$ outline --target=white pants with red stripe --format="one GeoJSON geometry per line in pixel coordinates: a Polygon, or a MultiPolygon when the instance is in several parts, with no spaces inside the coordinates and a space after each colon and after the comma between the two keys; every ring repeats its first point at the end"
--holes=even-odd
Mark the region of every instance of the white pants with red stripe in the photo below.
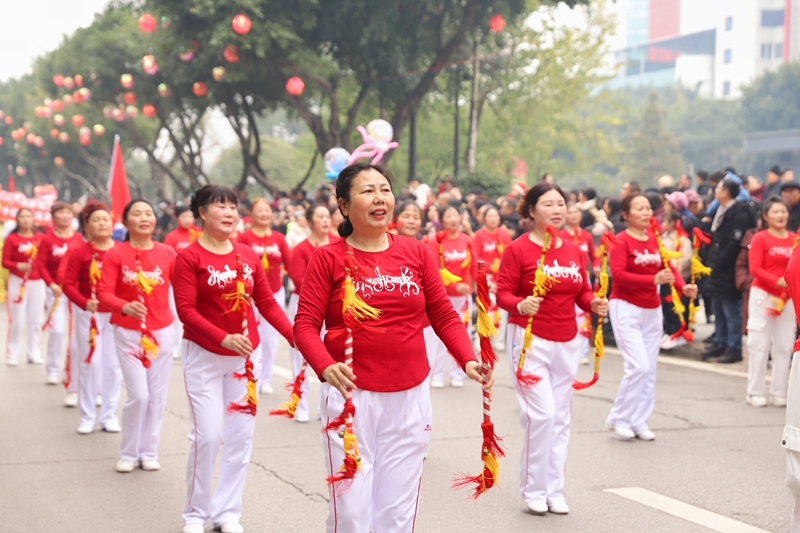
{"type": "MultiPolygon", "coordinates": [[[[358,471],[345,490],[340,491],[340,481],[330,490],[329,515],[326,524],[329,533],[411,533],[414,529],[418,506],[424,458],[430,442],[432,414],[429,386],[425,382],[408,390],[388,393],[359,390],[352,391],[356,414],[354,418],[354,433],[357,438],[361,463],[358,471]]],[[[343,463],[344,456],[343,441],[335,430],[325,432],[323,444],[328,475],[337,473],[343,463]]],[[[322,425],[341,414],[344,403],[343,395],[326,383],[322,383],[322,425]]]]}
{"type": "MultiPolygon", "coordinates": [[[[576,305],[575,307],[576,319],[579,335],[579,353],[581,357],[585,357],[589,351],[590,347],[590,338],[585,335],[585,331],[587,327],[586,321],[590,318],[585,312],[576,305]]],[[[588,330],[591,334],[591,327],[589,324],[588,330]]]]}
{"type": "Polygon", "coordinates": [[[126,397],[122,412],[122,439],[119,458],[132,461],[158,459],[158,447],[166,404],[175,338],[173,326],[171,325],[153,332],[159,344],[158,356],[151,358],[151,368],[145,368],[140,360],[131,353],[139,348],[141,336],[140,330],[132,330],[117,326],[113,327],[117,354],[126,388],[126,397]]]}
{"type": "Polygon", "coordinates": [[[770,353],[772,357],[772,380],[770,388],[770,395],[785,398],[787,394],[789,375],[796,328],[796,319],[792,299],[787,300],[779,316],[770,316],[769,309],[775,306],[770,294],[757,287],[751,287],[748,305],[747,339],[748,359],[748,374],[747,395],[765,395],[765,376],[770,353]]]}
{"type": "Polygon", "coordinates": [[[794,352],[788,383],[786,418],[781,444],[785,450],[787,467],[786,482],[794,498],[794,504],[792,516],[791,533],[800,533],[800,352],[794,352]]]}
{"type": "MultiPolygon", "coordinates": [[[[210,518],[216,527],[228,521],[239,521],[242,511],[242,494],[252,450],[255,416],[226,410],[231,403],[242,404],[247,394],[246,385],[248,380],[234,378],[233,373],[244,373],[245,358],[237,356],[223,356],[207,351],[191,341],[183,340],[182,345],[184,378],[190,409],[192,442],[189,454],[187,470],[187,499],[183,514],[184,524],[204,523],[210,518]],[[212,496],[212,483],[216,458],[223,442],[218,482],[212,496]]],[[[252,356],[254,374],[258,376],[261,369],[261,351],[256,347],[252,356]]]]}
{"type": "MultiPolygon", "coordinates": [[[[464,381],[466,375],[458,363],[450,356],[448,351],[443,342],[437,336],[435,342],[431,343],[427,353],[430,366],[431,366],[431,381],[437,381],[444,382],[447,374],[449,364],[449,376],[452,381],[464,381]]],[[[471,296],[448,296],[454,308],[464,322],[468,332],[471,332],[471,323],[472,303],[471,296]]]]}
{"type": "MultiPolygon", "coordinates": [[[[310,380],[314,373],[309,366],[306,371],[306,375],[302,387],[302,394],[295,412],[295,417],[309,417],[308,399],[310,388],[310,380]]],[[[300,351],[295,348],[290,348],[290,352],[292,367],[292,384],[301,370],[304,359],[300,351]]],[[[289,320],[293,323],[296,315],[299,299],[299,294],[291,294],[287,313],[289,320]]],[[[323,339],[327,330],[323,322],[320,334],[323,339]]]]}
{"type": "Polygon", "coordinates": [[[622,354],[624,374],[611,411],[607,419],[607,424],[639,431],[649,430],[647,422],[654,409],[657,362],[660,349],[660,341],[663,334],[663,315],[661,306],[652,309],[642,308],[621,299],[612,299],[609,303],[609,314],[617,345],[622,354]]]}
{"type": "Polygon", "coordinates": [[[80,364],[79,397],[79,404],[81,412],[81,424],[94,424],[96,420],[96,394],[102,391],[103,403],[100,412],[99,422],[103,427],[112,422],[117,422],[116,412],[121,389],[122,377],[114,343],[113,328],[110,323],[111,313],[95,313],[98,332],[95,338],[95,348],[90,364],[85,361],[89,352],[89,334],[92,313],[74,306],[74,350],[70,357],[80,364]]]}
{"type": "Polygon", "coordinates": [[[520,479],[520,491],[523,501],[550,504],[564,503],[564,477],[571,423],[571,404],[574,390],[572,385],[578,372],[580,335],[567,342],[548,341],[534,335],[530,349],[526,353],[523,368],[524,373],[538,375],[542,379],[530,389],[520,385],[515,376],[519,363],[525,328],[515,324],[508,323],[506,345],[510,351],[509,362],[519,407],[521,425],[525,433],[521,458],[520,479]]]}
{"type": "MultiPolygon", "coordinates": [[[[175,332],[175,339],[181,339],[183,335],[183,325],[178,316],[177,310],[174,298],[174,293],[172,284],[170,284],[169,291],[169,301],[170,309],[174,318],[173,325],[175,332]]],[[[175,342],[174,353],[174,358],[179,358],[181,350],[182,342],[175,342]]]]}
{"type": "Polygon", "coordinates": [[[58,305],[53,309],[56,297],[51,288],[46,287],[45,318],[52,308],[53,310],[46,329],[49,333],[46,360],[46,372],[48,376],[59,376],[60,372],[61,349],[62,347],[64,336],[67,332],[68,318],[68,301],[66,295],[61,295],[58,300],[58,305]]]}
{"type": "MultiPolygon", "coordinates": [[[[259,314],[258,319],[258,328],[260,339],[260,347],[262,354],[262,368],[259,382],[259,386],[268,385],[272,384],[273,367],[278,345],[280,334],[264,317],[259,314]]],[[[285,304],[285,290],[282,286],[277,292],[273,293],[274,298],[279,304],[283,308],[285,304]]]]}
{"type": "Polygon", "coordinates": [[[39,360],[41,356],[39,344],[40,329],[44,319],[45,284],[43,280],[28,280],[25,286],[25,290],[22,301],[18,303],[14,302],[19,296],[23,278],[9,273],[7,295],[8,315],[10,324],[8,333],[7,352],[7,358],[11,361],[17,361],[19,356],[23,324],[25,328],[27,344],[26,353],[28,361],[39,360]]]}
{"type": "Polygon", "coordinates": [[[76,351],[76,344],[77,340],[74,331],[74,311],[79,308],[71,302],[69,302],[67,308],[68,333],[67,356],[65,363],[65,374],[67,370],[66,367],[68,364],[70,379],[66,386],[68,393],[79,393],[80,362],[80,358],[75,355],[76,351]]]}

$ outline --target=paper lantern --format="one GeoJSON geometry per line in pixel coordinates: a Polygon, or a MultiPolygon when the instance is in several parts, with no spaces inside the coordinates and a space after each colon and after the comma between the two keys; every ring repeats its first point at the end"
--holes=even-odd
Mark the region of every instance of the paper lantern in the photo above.
{"type": "Polygon", "coordinates": [[[76,127],[80,127],[84,123],[84,119],[82,115],[78,114],[76,114],[72,116],[71,120],[72,124],[76,127]]]}
{"type": "Polygon", "coordinates": [[[128,89],[132,88],[134,85],[134,79],[132,75],[128,73],[126,73],[121,75],[120,79],[120,83],[123,88],[128,89]]]}
{"type": "Polygon", "coordinates": [[[64,76],[60,74],[57,74],[53,76],[52,80],[55,85],[59,87],[63,86],[64,82],[64,76]]]}
{"type": "Polygon", "coordinates": [[[90,134],[88,135],[80,135],[78,141],[79,139],[79,144],[83,146],[88,146],[91,142],[91,136],[90,134]]]}
{"type": "Polygon", "coordinates": [[[67,143],[70,142],[70,135],[66,132],[61,132],[59,135],[59,141],[63,143],[67,143]]]}
{"type": "Polygon", "coordinates": [[[74,81],[76,86],[79,87],[83,87],[83,76],[79,74],[78,74],[74,76],[74,81]]]}
{"type": "Polygon", "coordinates": [[[138,114],[138,110],[135,106],[131,105],[130,105],[125,108],[125,113],[128,117],[133,118],[137,116],[138,114]]]}
{"type": "Polygon", "coordinates": [[[154,55],[145,55],[142,59],[142,66],[145,73],[149,75],[153,75],[158,72],[159,68],[155,59],[154,55]]]}
{"type": "Polygon", "coordinates": [[[223,52],[223,56],[227,62],[232,63],[236,63],[240,60],[238,54],[239,50],[237,46],[231,45],[227,45],[223,52]]]}
{"type": "Polygon", "coordinates": [[[50,137],[55,139],[56,137],[57,139],[60,133],[60,131],[56,128],[54,128],[50,130],[50,137]]]}
{"type": "Polygon", "coordinates": [[[65,77],[63,81],[63,85],[67,90],[71,90],[75,87],[74,80],[72,77],[65,77]]]}
{"type": "Polygon", "coordinates": [[[23,136],[20,132],[19,130],[13,130],[11,133],[12,140],[17,141],[19,141],[22,137],[23,136]]]}
{"type": "Polygon", "coordinates": [[[50,98],[45,98],[42,102],[45,107],[51,108],[53,100],[50,98]]]}
{"type": "Polygon", "coordinates": [[[73,98],[70,94],[67,94],[62,97],[63,104],[68,106],[73,104],[74,103],[74,99],[73,98]]]}
{"type": "Polygon", "coordinates": [[[97,136],[103,136],[105,132],[105,127],[101,124],[95,124],[92,129],[94,134],[97,136]]]}
{"type": "Polygon", "coordinates": [[[91,93],[90,89],[86,88],[87,87],[82,87],[77,91],[78,93],[82,97],[83,101],[87,101],[90,99],[91,93]]]}
{"type": "Polygon", "coordinates": [[[183,47],[180,48],[181,52],[179,54],[179,59],[182,61],[187,62],[191,61],[194,57],[195,51],[195,49],[188,49],[188,50],[183,47]]]}
{"type": "Polygon", "coordinates": [[[305,85],[302,79],[297,76],[293,76],[288,79],[285,86],[288,93],[293,96],[298,96],[303,93],[305,85]]]}
{"type": "Polygon", "coordinates": [[[145,104],[142,108],[142,113],[145,117],[152,118],[152,117],[156,116],[156,110],[155,106],[149,103],[145,104]]]}
{"type": "Polygon", "coordinates": [[[24,176],[27,174],[27,170],[26,167],[22,166],[17,166],[15,170],[17,175],[20,176],[24,176]]]}
{"type": "Polygon", "coordinates": [[[225,77],[226,71],[225,67],[220,66],[212,69],[212,76],[214,80],[218,82],[222,80],[225,77]]]}
{"type": "Polygon", "coordinates": [[[53,161],[54,165],[58,167],[63,167],[65,163],[64,157],[56,156],[53,161]]]}
{"type": "Polygon", "coordinates": [[[128,105],[132,105],[136,104],[137,100],[135,93],[131,92],[128,92],[124,93],[123,98],[124,103],[128,105]]]}
{"type": "Polygon", "coordinates": [[[491,31],[495,32],[499,32],[503,30],[506,25],[506,21],[502,14],[497,13],[491,16],[489,22],[489,26],[491,31]]]}
{"type": "Polygon", "coordinates": [[[79,130],[79,135],[82,136],[90,136],[91,134],[91,129],[87,126],[82,126],[79,130]]]}
{"type": "Polygon", "coordinates": [[[112,114],[112,108],[107,105],[103,107],[102,112],[104,117],[107,118],[111,118],[112,114]]]}
{"type": "Polygon", "coordinates": [[[193,83],[192,88],[193,94],[198,97],[204,97],[207,93],[207,87],[205,83],[201,81],[193,83]]]}
{"type": "Polygon", "coordinates": [[[4,112],[1,109],[0,111],[0,119],[3,119],[5,116],[4,112]]]}
{"type": "Polygon", "coordinates": [[[165,83],[160,83],[162,84],[159,84],[157,89],[159,96],[163,97],[167,97],[171,95],[171,90],[169,86],[165,83]]]}
{"type": "Polygon", "coordinates": [[[4,120],[7,125],[12,125],[13,123],[13,118],[9,116],[6,116],[4,120]]]}
{"type": "Polygon", "coordinates": [[[240,13],[235,16],[232,21],[232,28],[237,34],[242,35],[247,34],[250,30],[252,26],[252,22],[250,18],[246,15],[240,13]]]}
{"type": "Polygon", "coordinates": [[[54,111],[59,112],[63,110],[64,106],[64,105],[62,101],[63,100],[57,99],[52,102],[51,109],[54,111]]]}
{"type": "Polygon", "coordinates": [[[64,116],[60,114],[56,114],[55,116],[54,114],[53,120],[54,124],[58,126],[62,126],[65,124],[65,120],[64,116]]]}
{"type": "Polygon", "coordinates": [[[40,118],[44,118],[43,106],[36,106],[34,111],[36,116],[40,118]]]}
{"type": "Polygon", "coordinates": [[[36,135],[33,133],[28,133],[26,136],[26,142],[29,144],[34,144],[35,139],[36,135]]]}
{"type": "Polygon", "coordinates": [[[139,17],[138,21],[138,25],[141,31],[147,34],[154,32],[157,26],[157,22],[154,16],[148,13],[144,13],[139,17]]]}
{"type": "Polygon", "coordinates": [[[3,137],[0,136],[0,145],[1,147],[4,143],[4,141],[3,137]]]}
{"type": "Polygon", "coordinates": [[[111,118],[116,121],[120,122],[124,121],[125,117],[125,114],[124,109],[116,108],[114,108],[111,112],[111,118]]]}
{"type": "Polygon", "coordinates": [[[33,143],[37,148],[43,148],[45,144],[45,142],[44,138],[40,136],[36,136],[33,143]]]}

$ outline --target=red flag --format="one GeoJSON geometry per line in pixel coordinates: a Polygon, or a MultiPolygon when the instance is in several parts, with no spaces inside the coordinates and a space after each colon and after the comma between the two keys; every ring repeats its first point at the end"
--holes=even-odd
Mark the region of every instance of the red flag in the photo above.
{"type": "Polygon", "coordinates": [[[111,214],[115,223],[119,222],[124,208],[131,200],[129,188],[120,147],[120,140],[119,135],[115,135],[108,184],[108,189],[111,201],[111,214]]]}
{"type": "Polygon", "coordinates": [[[9,179],[8,188],[9,192],[15,192],[15,180],[13,175],[9,175],[9,179]]]}

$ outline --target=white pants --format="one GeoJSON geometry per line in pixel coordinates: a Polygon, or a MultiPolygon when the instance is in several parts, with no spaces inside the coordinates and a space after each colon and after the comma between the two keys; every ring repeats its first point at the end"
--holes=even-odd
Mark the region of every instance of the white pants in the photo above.
{"type": "MultiPolygon", "coordinates": [[[[259,314],[258,323],[258,328],[260,339],[260,344],[262,355],[262,368],[260,376],[259,385],[271,385],[272,381],[273,367],[278,345],[280,334],[264,317],[259,314]]],[[[282,309],[285,304],[285,290],[282,286],[277,292],[273,293],[275,299],[282,309]]]]}
{"type": "Polygon", "coordinates": [[[800,533],[800,352],[794,352],[788,384],[788,389],[786,415],[786,423],[783,434],[782,445],[785,449],[787,465],[786,482],[795,500],[793,509],[791,533],[800,533]]]}
{"type": "MultiPolygon", "coordinates": [[[[49,333],[46,361],[46,371],[48,376],[60,376],[60,371],[61,349],[65,333],[67,333],[68,317],[68,301],[66,295],[62,294],[59,300],[58,306],[53,310],[47,330],[49,333]]],[[[46,300],[44,314],[45,320],[55,301],[55,295],[50,287],[46,287],[46,300]]]]}
{"type": "Polygon", "coordinates": [[[91,313],[74,306],[74,350],[70,356],[79,364],[81,378],[78,382],[79,392],[79,402],[81,413],[81,424],[94,424],[96,420],[96,397],[98,392],[102,391],[103,402],[99,419],[101,426],[105,427],[109,423],[118,421],[116,414],[121,388],[122,376],[114,343],[113,330],[110,323],[111,313],[95,313],[98,332],[95,338],[96,346],[90,363],[84,362],[89,352],[89,332],[91,324],[91,313]]]}
{"type": "Polygon", "coordinates": [[[553,342],[534,336],[530,347],[526,354],[523,369],[525,373],[540,376],[541,380],[529,389],[520,385],[515,377],[520,357],[525,329],[519,325],[508,323],[506,344],[509,349],[509,363],[518,402],[521,424],[525,434],[521,458],[520,479],[520,493],[523,501],[550,504],[564,503],[564,477],[570,433],[573,390],[572,385],[577,374],[580,355],[578,351],[579,335],[567,342],[553,342]]]}
{"type": "MultiPolygon", "coordinates": [[[[418,506],[424,458],[430,443],[432,411],[429,388],[425,382],[411,389],[389,393],[356,390],[352,391],[356,414],[354,418],[354,433],[357,439],[361,463],[358,471],[346,489],[340,490],[341,481],[330,489],[329,514],[326,525],[329,533],[413,533],[418,506]]],[[[344,458],[343,441],[334,430],[325,432],[323,444],[328,475],[338,474],[344,458]]],[[[328,384],[322,383],[322,425],[341,414],[344,402],[342,395],[328,384]]]]}
{"type": "Polygon", "coordinates": [[[661,306],[651,309],[642,308],[620,299],[614,299],[609,302],[609,313],[615,338],[622,355],[624,374],[611,411],[607,419],[607,424],[631,429],[635,431],[643,431],[648,429],[647,422],[654,408],[657,361],[660,349],[660,341],[663,334],[663,314],[661,306]]]}
{"type": "Polygon", "coordinates": [[[25,286],[25,291],[22,302],[15,303],[24,279],[9,272],[7,296],[7,308],[10,325],[8,333],[7,352],[7,358],[12,361],[17,361],[19,355],[23,323],[26,330],[27,349],[26,353],[28,361],[40,360],[41,356],[40,350],[38,345],[40,333],[40,329],[44,319],[43,313],[45,296],[45,285],[43,280],[28,280],[25,286]]]}
{"type": "Polygon", "coordinates": [[[576,323],[578,328],[579,346],[578,350],[581,357],[585,357],[589,351],[590,347],[590,339],[582,334],[582,331],[588,318],[586,313],[576,305],[575,307],[576,319],[576,323]]]}
{"type": "MultiPolygon", "coordinates": [[[[429,364],[431,367],[431,380],[445,382],[445,376],[448,372],[448,364],[449,366],[449,376],[452,381],[464,381],[466,375],[456,360],[450,357],[447,349],[442,341],[437,337],[435,337],[435,342],[431,343],[430,348],[426,345],[429,364]]],[[[472,306],[471,297],[463,296],[448,296],[455,310],[463,320],[465,312],[465,304],[467,307],[469,315],[471,318],[472,306]]],[[[469,324],[465,325],[468,333],[471,332],[471,320],[469,324]]]]}
{"type": "Polygon", "coordinates": [[[119,458],[132,461],[158,459],[158,446],[166,404],[174,345],[174,329],[171,325],[153,332],[159,344],[159,354],[151,360],[151,368],[145,368],[140,360],[130,353],[140,347],[141,332],[116,326],[114,326],[114,335],[119,363],[126,387],[126,397],[122,413],[122,439],[119,458]]]}
{"type": "MultiPolygon", "coordinates": [[[[299,417],[304,418],[309,416],[308,399],[310,388],[310,382],[311,378],[314,374],[312,369],[308,366],[304,381],[301,387],[302,394],[295,412],[295,418],[299,417]]],[[[295,348],[290,348],[290,352],[292,368],[292,384],[299,373],[303,363],[304,359],[300,351],[295,348]]],[[[291,294],[288,307],[288,318],[293,323],[296,315],[299,299],[299,294],[291,294]]],[[[320,333],[323,340],[326,332],[324,323],[320,333]]]]}
{"type": "MultiPolygon", "coordinates": [[[[226,410],[232,401],[240,405],[247,394],[247,380],[233,377],[233,372],[244,373],[245,358],[237,356],[223,356],[207,351],[191,341],[182,340],[185,384],[190,406],[192,443],[189,454],[187,469],[187,499],[183,514],[184,524],[195,523],[203,524],[210,518],[215,526],[231,521],[238,521],[242,512],[242,494],[252,450],[255,417],[244,413],[231,413],[226,410]],[[217,487],[213,494],[211,490],[216,457],[223,442],[217,487]]],[[[254,374],[258,376],[261,369],[261,351],[256,347],[252,357],[254,374]]]]}
{"type": "MultiPolygon", "coordinates": [[[[169,301],[170,309],[173,315],[174,319],[173,323],[175,339],[182,339],[183,335],[183,327],[182,323],[179,319],[174,298],[174,293],[172,284],[170,284],[169,291],[169,301]]],[[[175,342],[174,353],[175,358],[179,358],[181,350],[182,342],[175,342]]]]}
{"type": "Polygon", "coordinates": [[[772,355],[772,381],[769,393],[774,396],[786,397],[788,384],[789,371],[796,328],[796,318],[792,300],[787,300],[780,315],[776,317],[770,316],[768,309],[774,307],[775,303],[770,298],[770,294],[758,287],[751,287],[748,305],[747,343],[748,355],[748,374],[747,395],[765,395],[765,377],[770,351],[772,355]]]}
{"type": "MultiPolygon", "coordinates": [[[[67,393],[78,393],[80,380],[80,358],[76,356],[77,345],[77,341],[74,330],[75,310],[79,308],[70,301],[67,307],[68,323],[68,345],[67,350],[70,375],[70,380],[67,389],[67,393]]],[[[110,353],[115,354],[115,350],[110,353]]],[[[113,331],[111,334],[113,339],[113,331]]],[[[116,355],[113,356],[116,360],[116,355]]]]}

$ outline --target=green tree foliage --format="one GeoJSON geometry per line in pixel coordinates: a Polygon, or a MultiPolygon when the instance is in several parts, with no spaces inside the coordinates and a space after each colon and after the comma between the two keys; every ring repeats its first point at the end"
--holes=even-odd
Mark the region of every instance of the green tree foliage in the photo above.
{"type": "Polygon", "coordinates": [[[800,70],[800,62],[783,63],[775,72],[768,72],[743,89],[743,97],[741,103],[742,113],[746,131],[755,131],[800,128],[800,70]]]}

